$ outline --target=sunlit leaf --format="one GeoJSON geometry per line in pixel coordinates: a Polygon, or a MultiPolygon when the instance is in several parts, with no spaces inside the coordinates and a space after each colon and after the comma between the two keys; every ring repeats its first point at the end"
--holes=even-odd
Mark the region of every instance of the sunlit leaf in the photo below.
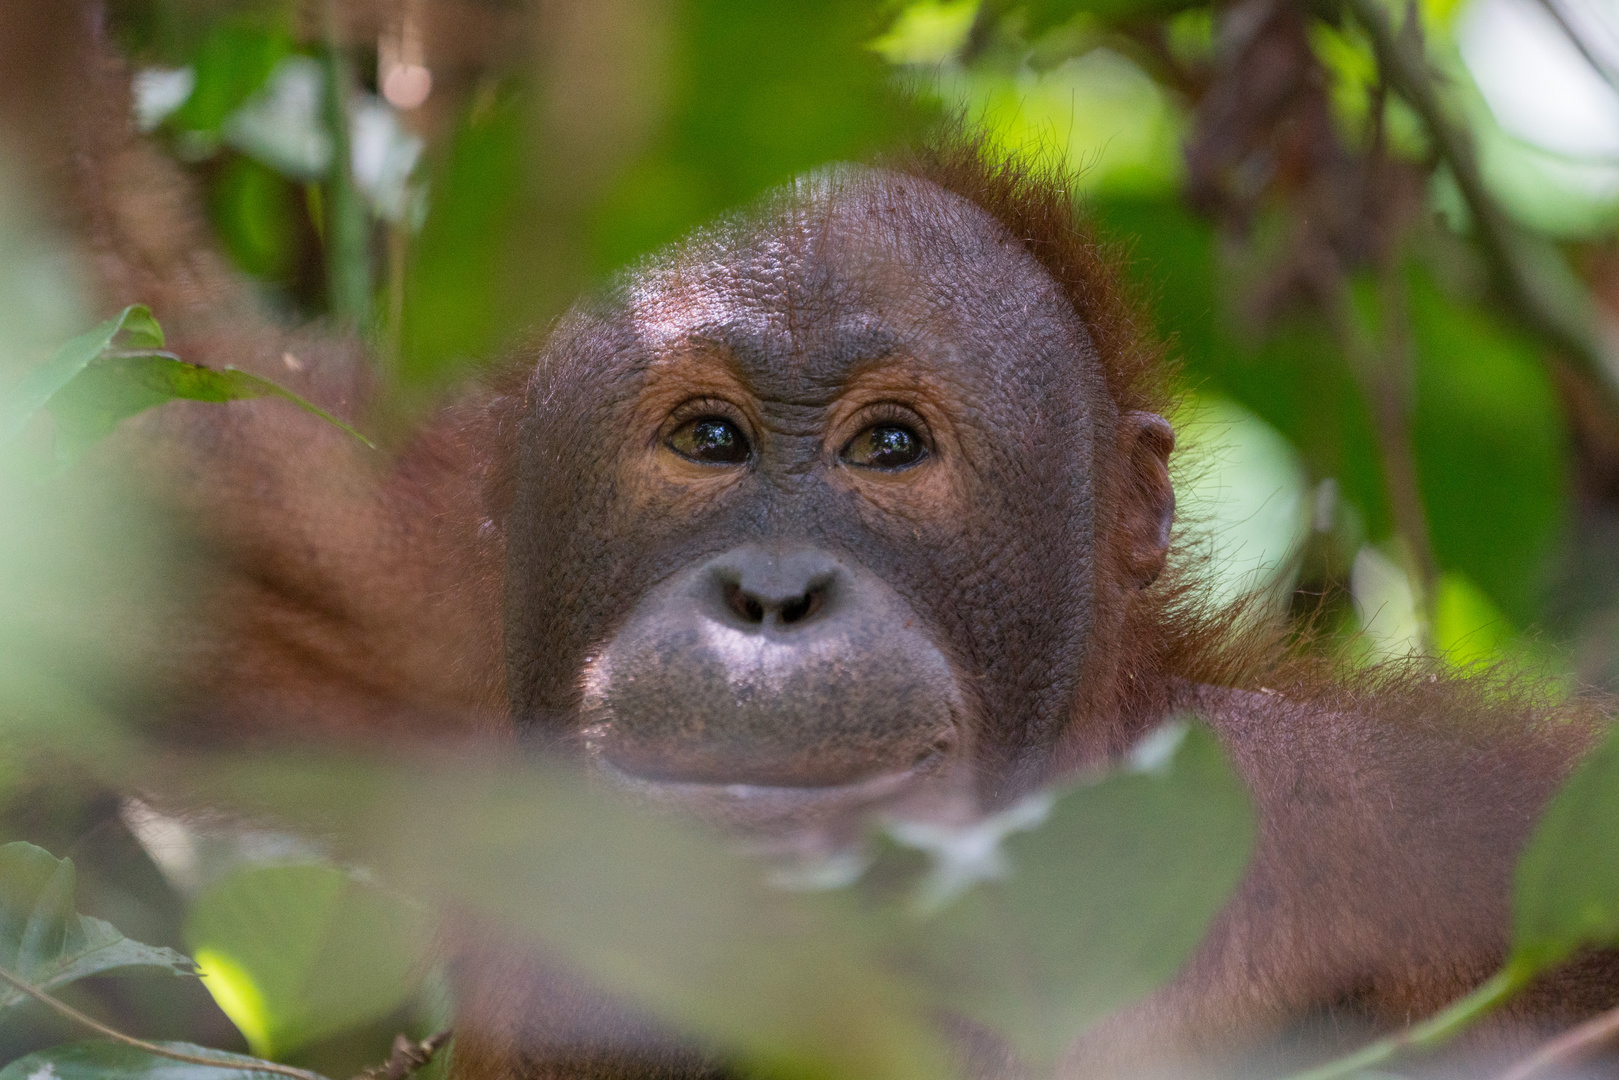
{"type": "Polygon", "coordinates": [[[114,1042],[97,1040],[68,1044],[33,1053],[12,1062],[0,1071],[0,1080],[261,1080],[278,1075],[254,1069],[258,1062],[252,1057],[179,1042],[159,1042],[163,1048],[187,1054],[216,1059],[222,1064],[211,1066],[177,1061],[114,1042]]]}
{"type": "Polygon", "coordinates": [[[1433,641],[1435,649],[1453,663],[1465,667],[1472,664],[1489,663],[1500,659],[1513,638],[1513,629],[1499,610],[1481,590],[1463,575],[1454,572],[1441,575],[1433,602],[1433,641]]]}
{"type": "Polygon", "coordinates": [[[1512,961],[1536,971],[1561,961],[1584,947],[1619,947],[1619,835],[1614,828],[1619,819],[1619,732],[1616,728],[1584,760],[1550,802],[1519,861],[1514,881],[1512,961]]]}
{"type": "Polygon", "coordinates": [[[194,69],[188,66],[177,68],[145,68],[135,72],[131,80],[131,93],[137,128],[144,133],[152,131],[184,103],[195,87],[196,78],[194,69]]]}
{"type": "Polygon", "coordinates": [[[1128,56],[1107,46],[1087,45],[1081,53],[1040,72],[1024,66],[1014,71],[976,70],[938,82],[946,102],[984,123],[993,142],[1011,151],[1038,155],[1056,150],[1074,173],[1078,190],[1097,193],[1162,194],[1175,190],[1183,168],[1180,147],[1182,115],[1174,99],[1128,56]]]}
{"type": "MultiPolygon", "coordinates": [[[[19,841],[0,846],[0,967],[42,990],[49,990],[88,976],[133,969],[156,973],[192,975],[191,961],[175,951],[131,941],[105,921],[78,914],[74,908],[75,870],[71,860],[58,860],[36,846],[19,841]]],[[[0,984],[0,1013],[30,999],[22,991],[0,984]]]]}
{"type": "Polygon", "coordinates": [[[427,924],[422,912],[402,899],[334,867],[319,865],[252,866],[227,876],[196,899],[184,931],[209,991],[260,1056],[278,1056],[326,1035],[387,1016],[410,998],[423,973],[427,924]]]}
{"type": "Polygon", "coordinates": [[[1356,553],[1350,578],[1350,585],[1361,633],[1356,642],[1370,658],[1379,660],[1425,652],[1430,647],[1425,635],[1423,616],[1410,575],[1401,562],[1371,545],[1365,545],[1356,553]]]}
{"type": "Polygon", "coordinates": [[[978,11],[980,0],[924,0],[904,6],[888,29],[870,46],[892,64],[928,64],[941,62],[955,55],[966,41],[978,11]]]}

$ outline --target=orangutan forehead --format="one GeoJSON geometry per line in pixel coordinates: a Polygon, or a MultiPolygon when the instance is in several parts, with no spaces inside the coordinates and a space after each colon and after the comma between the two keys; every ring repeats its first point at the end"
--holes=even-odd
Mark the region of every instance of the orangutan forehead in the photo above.
{"type": "Polygon", "coordinates": [[[782,340],[793,337],[806,347],[829,332],[869,351],[894,346],[913,336],[960,335],[974,330],[1022,332],[1041,337],[1077,327],[1077,317],[1052,278],[997,220],[972,203],[923,179],[870,169],[839,168],[804,178],[748,215],[701,234],[657,261],[628,290],[626,298],[643,342],[654,349],[679,348],[682,342],[739,335],[782,340]]]}

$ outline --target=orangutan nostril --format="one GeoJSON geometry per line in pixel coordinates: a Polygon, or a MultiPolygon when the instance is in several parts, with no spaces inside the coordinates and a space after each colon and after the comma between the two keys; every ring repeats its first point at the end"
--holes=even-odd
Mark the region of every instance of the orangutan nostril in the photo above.
{"type": "Polygon", "coordinates": [[[804,594],[783,604],[780,610],[780,621],[784,624],[792,624],[809,618],[816,613],[822,605],[825,592],[825,584],[817,584],[804,594]]]}
{"type": "Polygon", "coordinates": [[[818,574],[806,583],[779,587],[779,583],[768,581],[755,585],[745,580],[721,581],[721,597],[725,608],[745,625],[760,626],[771,623],[783,628],[807,622],[826,610],[833,586],[833,576],[825,574],[818,574]]]}
{"type": "Polygon", "coordinates": [[[759,624],[764,621],[765,612],[764,607],[757,598],[743,591],[739,584],[727,583],[724,587],[725,602],[730,609],[746,623],[759,624]]]}

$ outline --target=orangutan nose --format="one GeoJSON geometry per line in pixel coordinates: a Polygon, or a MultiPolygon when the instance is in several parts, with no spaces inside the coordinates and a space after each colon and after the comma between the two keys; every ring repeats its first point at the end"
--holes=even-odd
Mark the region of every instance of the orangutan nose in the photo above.
{"type": "Polygon", "coordinates": [[[800,627],[834,614],[839,590],[840,564],[820,551],[798,551],[779,556],[754,546],[729,554],[710,566],[713,614],[741,630],[752,627],[782,629],[800,627]]]}
{"type": "Polygon", "coordinates": [[[751,543],[693,565],[648,594],[586,671],[582,710],[590,744],[603,762],[622,773],[653,781],[808,788],[848,784],[878,775],[910,772],[958,751],[962,697],[949,661],[919,628],[922,622],[900,596],[860,563],[815,547],[775,548],[751,543]]]}

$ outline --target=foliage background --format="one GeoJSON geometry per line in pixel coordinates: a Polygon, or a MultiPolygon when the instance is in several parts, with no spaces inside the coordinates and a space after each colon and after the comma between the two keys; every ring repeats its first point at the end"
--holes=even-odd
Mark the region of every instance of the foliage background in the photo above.
{"type": "Polygon", "coordinates": [[[1380,72],[1363,27],[1341,11],[1270,3],[1080,2],[771,5],[665,0],[543,5],[417,0],[342,8],[335,29],[312,14],[319,5],[126,1],[113,5],[116,34],[143,70],[145,121],[199,176],[224,248],[288,317],[345,319],[376,342],[406,416],[543,326],[582,289],[702,221],[826,161],[864,158],[942,115],[961,115],[1006,147],[1055,159],[1078,175],[1077,194],[1118,249],[1156,327],[1186,366],[1182,509],[1210,523],[1233,591],[1270,567],[1300,615],[1320,604],[1377,655],[1417,646],[1472,660],[1523,651],[1587,684],[1613,684],[1619,622],[1611,548],[1619,470],[1618,384],[1604,299],[1616,290],[1612,236],[1619,190],[1618,18],[1603,0],[1430,0],[1411,9],[1446,122],[1471,142],[1486,194],[1520,245],[1529,287],[1512,287],[1430,131],[1380,72]],[[354,93],[385,133],[353,141],[371,214],[359,255],[361,288],[339,287],[323,229],[318,168],[297,161],[296,146],[321,137],[319,110],[296,107],[295,57],[315,57],[334,34],[354,61],[354,93]],[[376,95],[407,60],[431,71],[432,90],[419,106],[398,110],[376,95]],[[1571,299],[1587,348],[1571,348],[1524,297],[1538,290],[1571,299]],[[177,78],[195,89],[162,117],[177,78]]]}
{"type": "MultiPolygon", "coordinates": [[[[826,162],[865,158],[955,115],[1000,145],[1062,164],[1183,369],[1181,516],[1202,528],[1224,596],[1261,586],[1300,621],[1315,617],[1359,663],[1425,650],[1456,666],[1500,662],[1554,675],[1563,685],[1619,689],[1619,236],[1619,10],[1608,0],[1425,0],[1414,4],[1143,0],[746,3],[736,0],[377,0],[112,0],[105,27],[136,70],[135,118],[195,179],[223,249],[285,320],[317,321],[370,342],[388,393],[365,427],[396,443],[433,402],[538,333],[582,291],[690,228],[826,162]]],[[[136,938],[208,955],[212,939],[251,937],[197,899],[263,868],[318,857],[275,833],[212,841],[123,804],[100,805],[67,782],[9,788],[8,829],[83,862],[80,903],[136,938]]],[[[334,1075],[377,1059],[394,1029],[427,1030],[444,1009],[434,994],[377,998],[361,1015],[307,1015],[307,990],[283,989],[288,1005],[221,998],[183,981],[161,996],[101,985],[81,1000],[151,1031],[315,1063],[334,1075]]],[[[0,219],[0,370],[11,380],[93,322],[71,264],[18,190],[0,219]]],[[[94,584],[19,555],[0,567],[6,700],[82,718],[97,708],[64,698],[57,644],[74,633],[39,614],[94,584]]],[[[348,885],[329,877],[291,888],[286,909],[306,939],[350,918],[348,885]]],[[[19,495],[1,526],[7,553],[55,552],[84,522],[29,520],[19,495]]],[[[0,1059],[72,1036],[43,1014],[0,1030],[0,1059]]],[[[135,565],[161,538],[135,528],[121,556],[135,565]]],[[[410,915],[372,916],[410,940],[410,915]]]]}

